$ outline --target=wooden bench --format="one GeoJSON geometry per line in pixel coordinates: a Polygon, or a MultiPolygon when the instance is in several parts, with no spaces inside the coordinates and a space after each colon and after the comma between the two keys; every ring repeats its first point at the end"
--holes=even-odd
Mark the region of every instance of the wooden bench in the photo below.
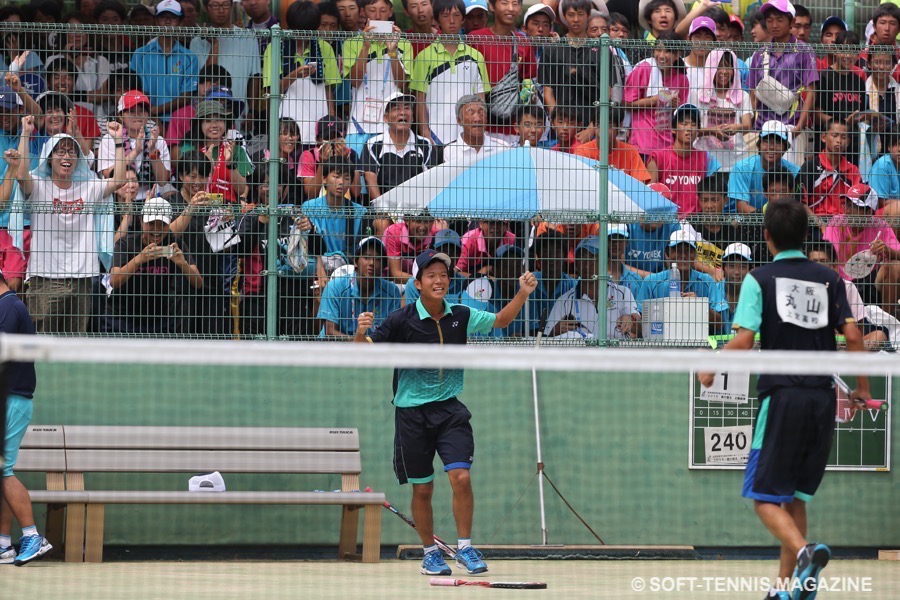
{"type": "Polygon", "coordinates": [[[378,563],[380,553],[381,515],[385,498],[383,493],[358,492],[361,467],[358,430],[348,428],[166,427],[114,426],[31,425],[25,435],[15,470],[19,472],[46,472],[46,490],[30,490],[32,503],[48,504],[46,535],[53,545],[62,544],[63,526],[65,534],[65,561],[70,562],[102,562],[105,506],[109,504],[182,504],[337,505],[342,507],[338,557],[378,563]],[[228,475],[234,473],[311,474],[341,474],[341,492],[260,491],[188,492],[187,483],[190,475],[220,470],[229,486],[228,475]],[[184,487],[179,491],[92,490],[85,487],[86,473],[185,473],[184,487]],[[360,507],[364,514],[362,554],[356,554],[360,507]]]}

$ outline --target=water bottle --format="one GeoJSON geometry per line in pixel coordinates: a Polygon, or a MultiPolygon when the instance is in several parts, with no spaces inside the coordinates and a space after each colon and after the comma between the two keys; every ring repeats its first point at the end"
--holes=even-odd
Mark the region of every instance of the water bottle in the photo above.
{"type": "Polygon", "coordinates": [[[676,263],[671,263],[669,274],[669,298],[681,298],[681,275],[676,263]]]}

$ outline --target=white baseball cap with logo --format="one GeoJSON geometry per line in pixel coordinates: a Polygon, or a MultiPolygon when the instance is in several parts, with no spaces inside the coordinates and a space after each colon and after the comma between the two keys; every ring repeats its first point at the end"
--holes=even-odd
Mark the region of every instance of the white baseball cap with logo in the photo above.
{"type": "Polygon", "coordinates": [[[142,219],[143,223],[150,223],[154,221],[161,221],[167,224],[171,224],[172,218],[172,208],[170,203],[161,197],[156,197],[145,200],[142,211],[142,219]]]}
{"type": "Polygon", "coordinates": [[[791,141],[791,135],[786,125],[780,121],[770,120],[764,123],[760,132],[760,139],[770,136],[775,136],[780,138],[790,145],[791,141]]]}
{"type": "Polygon", "coordinates": [[[742,258],[748,261],[752,262],[752,250],[748,245],[741,243],[733,243],[726,246],[723,256],[723,261],[734,256],[742,258]]]}

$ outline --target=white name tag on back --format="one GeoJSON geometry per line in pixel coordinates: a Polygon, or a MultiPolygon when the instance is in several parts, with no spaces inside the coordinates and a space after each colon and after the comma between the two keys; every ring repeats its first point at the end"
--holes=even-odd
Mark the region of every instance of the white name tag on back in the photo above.
{"type": "Polygon", "coordinates": [[[776,296],[777,310],[782,321],[807,329],[820,329],[828,326],[828,288],[826,284],[786,278],[776,278],[776,296]]]}

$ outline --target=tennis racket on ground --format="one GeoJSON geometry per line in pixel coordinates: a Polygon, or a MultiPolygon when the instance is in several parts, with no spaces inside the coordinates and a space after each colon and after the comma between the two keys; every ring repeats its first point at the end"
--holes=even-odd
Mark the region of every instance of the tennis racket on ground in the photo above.
{"type": "MultiPolygon", "coordinates": [[[[411,527],[417,529],[413,520],[394,507],[387,499],[384,503],[385,508],[400,518],[411,527]]],[[[436,535],[435,534],[434,539],[436,546],[452,558],[455,558],[456,552],[449,545],[436,535]]],[[[368,492],[373,491],[368,486],[365,491],[368,492]]]]}
{"type": "MultiPolygon", "coordinates": [[[[850,396],[852,389],[842,378],[837,375],[833,375],[837,396],[837,406],[835,420],[839,423],[846,423],[852,421],[855,416],[857,410],[863,408],[860,404],[851,401],[850,396]]],[[[873,399],[865,402],[865,408],[875,410],[888,410],[888,405],[886,401],[873,399]]]]}
{"type": "Polygon", "coordinates": [[[545,589],[548,587],[546,583],[540,582],[497,582],[444,578],[430,578],[430,586],[446,586],[450,587],[467,586],[477,586],[490,588],[511,589],[545,589]]]}

